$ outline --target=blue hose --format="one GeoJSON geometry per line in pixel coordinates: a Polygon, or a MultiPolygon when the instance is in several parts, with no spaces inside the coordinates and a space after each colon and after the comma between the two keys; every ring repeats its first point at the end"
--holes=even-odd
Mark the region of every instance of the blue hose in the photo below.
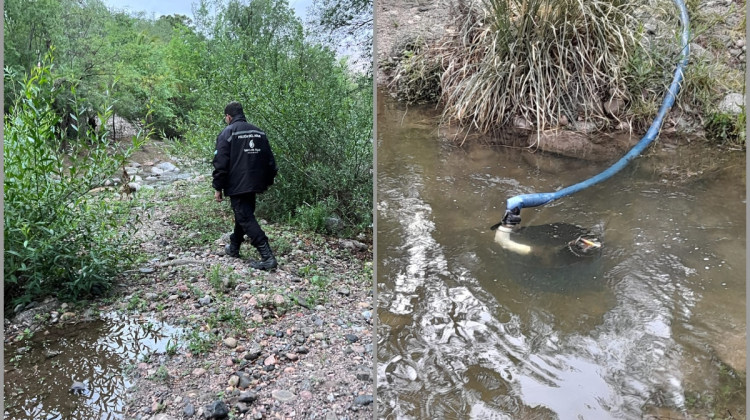
{"type": "Polygon", "coordinates": [[[501,223],[506,224],[510,214],[515,215],[515,221],[509,224],[516,224],[520,222],[520,212],[522,208],[539,206],[572,194],[605,180],[609,178],[622,169],[632,160],[645,150],[658,135],[665,115],[673,105],[680,88],[684,69],[688,62],[689,48],[689,20],[687,10],[683,0],[674,0],[680,11],[680,17],[682,25],[682,32],[681,37],[682,47],[681,58],[675,71],[673,80],[664,98],[659,111],[646,134],[631,150],[618,161],[606,170],[584,181],[551,193],[537,193],[520,195],[509,198],[506,203],[506,214],[501,223]]]}

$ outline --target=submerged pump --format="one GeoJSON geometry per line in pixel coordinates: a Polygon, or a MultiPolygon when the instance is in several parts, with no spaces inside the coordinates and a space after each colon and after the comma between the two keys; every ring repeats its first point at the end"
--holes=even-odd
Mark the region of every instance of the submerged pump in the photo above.
{"type": "Polygon", "coordinates": [[[547,259],[554,258],[549,264],[558,265],[564,260],[573,260],[584,257],[598,256],[603,245],[597,235],[578,226],[560,223],[546,225],[534,226],[522,228],[517,231],[510,225],[495,225],[495,240],[503,249],[524,256],[538,256],[547,259]],[[520,236],[524,237],[527,243],[518,242],[514,239],[520,236]]]}
{"type": "Polygon", "coordinates": [[[665,116],[674,103],[682,82],[684,69],[688,62],[689,48],[689,19],[684,0],[674,0],[679,10],[682,29],[681,38],[682,48],[680,58],[671,83],[662,102],[661,106],[646,134],[629,152],[613,165],[599,174],[584,181],[552,193],[537,193],[520,195],[509,198],[506,203],[506,212],[500,222],[490,228],[495,230],[502,226],[511,227],[521,223],[521,208],[540,206],[582,190],[609,178],[626,166],[629,162],[639,155],[657,136],[665,116]]]}

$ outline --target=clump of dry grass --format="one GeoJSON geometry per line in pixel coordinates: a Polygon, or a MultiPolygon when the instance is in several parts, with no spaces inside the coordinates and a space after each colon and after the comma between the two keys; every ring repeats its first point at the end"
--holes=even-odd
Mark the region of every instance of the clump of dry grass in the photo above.
{"type": "Polygon", "coordinates": [[[395,91],[399,100],[411,103],[438,102],[440,96],[440,78],[442,74],[442,69],[440,57],[438,51],[434,46],[430,46],[424,39],[418,38],[408,40],[398,47],[401,57],[393,72],[393,77],[389,86],[395,91]]]}
{"type": "Polygon", "coordinates": [[[518,116],[540,130],[550,126],[563,125],[580,120],[605,122],[621,113],[621,108],[612,105],[629,101],[625,70],[632,53],[645,51],[638,23],[634,16],[638,6],[636,2],[617,0],[486,0],[474,2],[461,1],[457,6],[460,18],[455,35],[442,45],[444,70],[441,81],[445,118],[469,124],[483,132],[511,123],[518,116]]]}
{"type": "MultiPolygon", "coordinates": [[[[401,60],[394,65],[392,86],[401,100],[409,102],[442,102],[445,122],[472,127],[483,133],[511,127],[525,127],[540,131],[551,127],[570,126],[577,130],[630,128],[640,132],[649,126],[661,103],[681,53],[679,14],[673,0],[647,0],[636,2],[621,0],[455,0],[452,16],[456,19],[449,23],[444,38],[429,44],[417,38],[400,46],[401,60]]],[[[680,119],[702,125],[710,132],[719,120],[723,132],[739,132],[744,145],[744,111],[738,116],[724,116],[717,108],[726,92],[744,92],[744,67],[737,69],[717,58],[726,54],[726,42],[720,35],[725,29],[716,26],[719,18],[737,20],[733,33],[745,28],[745,18],[736,18],[734,9],[728,10],[726,16],[712,16],[698,6],[699,0],[688,0],[693,45],[698,47],[690,55],[690,61],[676,106],[674,124],[680,119]]]]}

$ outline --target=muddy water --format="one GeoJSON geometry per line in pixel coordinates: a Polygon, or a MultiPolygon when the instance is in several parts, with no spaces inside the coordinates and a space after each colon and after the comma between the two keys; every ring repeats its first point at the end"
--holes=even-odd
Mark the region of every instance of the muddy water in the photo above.
{"type": "Polygon", "coordinates": [[[5,346],[4,359],[4,406],[5,418],[16,419],[92,419],[111,420],[123,418],[123,410],[127,396],[127,390],[132,384],[128,379],[128,373],[143,359],[166,351],[170,341],[175,342],[179,334],[177,329],[153,320],[126,317],[113,313],[102,316],[100,320],[48,329],[48,334],[39,332],[30,339],[5,346]],[[70,392],[74,382],[81,382],[86,389],[81,392],[70,392]]]}
{"type": "MultiPolygon", "coordinates": [[[[538,253],[526,256],[502,249],[489,227],[502,218],[506,199],[519,193],[550,192],[590,177],[607,166],[532,154],[522,150],[475,145],[459,148],[444,140],[431,109],[406,108],[380,97],[378,115],[377,171],[378,391],[380,418],[634,419],[667,407],[671,413],[696,413],[698,395],[719,397],[727,376],[745,371],[745,155],[712,154],[680,147],[648,153],[608,181],[540,208],[522,210],[524,231],[513,236],[520,242],[527,241],[538,253]],[[545,234],[557,223],[594,232],[603,242],[601,253],[591,258],[558,258],[568,238],[545,234]]],[[[725,394],[721,404],[735,413],[744,413],[745,395],[743,386],[725,394]]]]}

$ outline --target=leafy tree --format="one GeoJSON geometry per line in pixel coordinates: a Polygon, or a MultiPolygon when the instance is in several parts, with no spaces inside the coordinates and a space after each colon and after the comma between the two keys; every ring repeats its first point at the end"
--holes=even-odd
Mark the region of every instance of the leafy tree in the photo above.
{"type": "Polygon", "coordinates": [[[372,77],[354,74],[345,63],[338,61],[330,48],[306,40],[301,24],[283,0],[253,0],[246,5],[232,0],[212,18],[199,16],[200,25],[212,31],[205,37],[205,57],[191,57],[189,50],[180,53],[201,68],[192,88],[197,90],[202,100],[199,108],[191,112],[183,131],[192,150],[200,151],[205,158],[212,156],[215,137],[223,127],[221,118],[224,105],[232,99],[243,103],[248,119],[267,131],[281,167],[279,180],[260,205],[259,210],[271,218],[297,220],[312,210],[321,219],[334,216],[362,229],[371,223],[372,167],[372,77]]]}
{"type": "MultiPolygon", "coordinates": [[[[6,0],[4,4],[4,64],[8,72],[15,74],[24,74],[39,63],[44,55],[61,32],[62,20],[60,19],[62,8],[59,0],[42,0],[35,2],[34,7],[29,7],[28,3],[21,0],[6,0]]],[[[7,112],[14,97],[13,91],[14,85],[5,90],[5,112],[7,112]]]]}
{"type": "Polygon", "coordinates": [[[368,71],[372,72],[373,26],[373,0],[315,0],[313,7],[314,22],[318,30],[322,34],[325,41],[339,49],[356,51],[360,57],[358,61],[364,63],[368,71]]]}

